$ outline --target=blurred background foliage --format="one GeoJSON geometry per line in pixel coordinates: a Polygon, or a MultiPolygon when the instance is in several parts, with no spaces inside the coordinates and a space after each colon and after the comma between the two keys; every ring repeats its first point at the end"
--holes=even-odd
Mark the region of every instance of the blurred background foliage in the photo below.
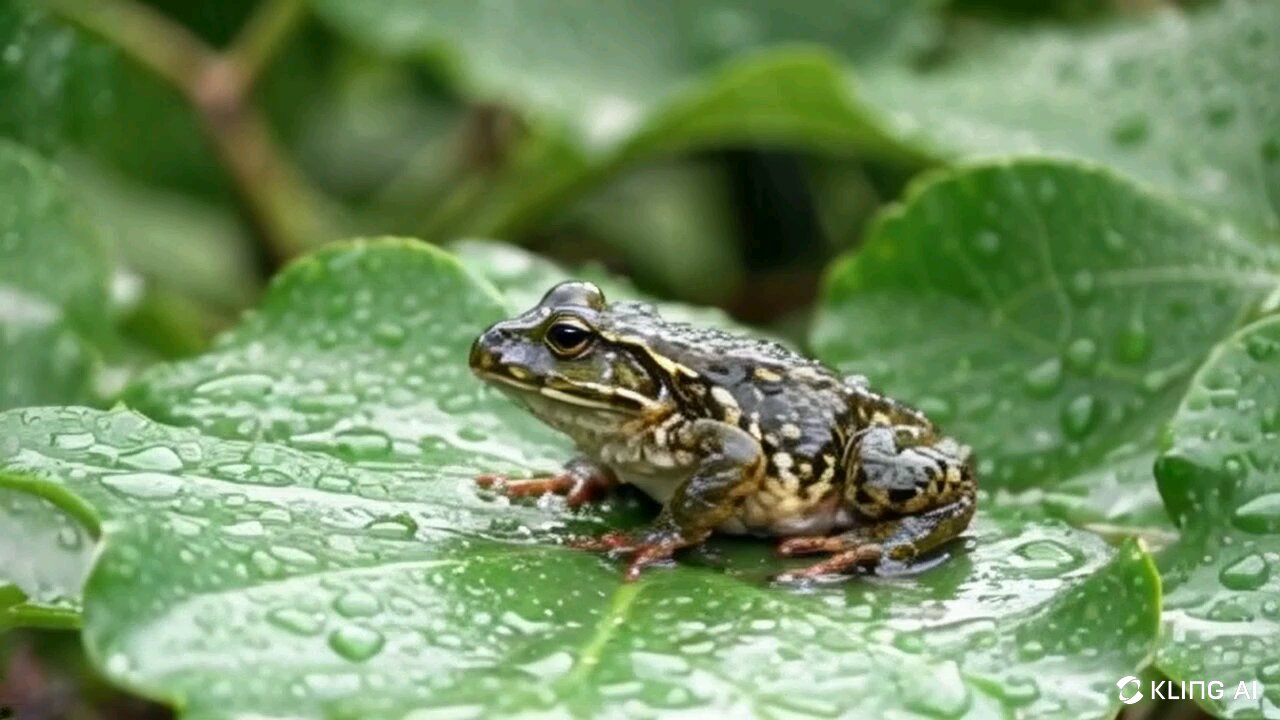
{"type": "MultiPolygon", "coordinates": [[[[86,350],[65,339],[67,357],[51,364],[83,382],[85,362],[102,369],[90,386],[63,385],[43,398],[0,391],[5,406],[79,401],[106,405],[136,367],[197,352],[255,301],[277,268],[326,241],[355,234],[406,234],[441,243],[476,237],[504,239],[574,267],[591,262],[630,277],[641,289],[666,298],[718,306],[739,318],[798,341],[829,259],[860,242],[872,217],[924,169],[951,159],[1027,149],[1111,161],[1137,178],[1223,218],[1241,233],[1276,234],[1280,193],[1280,146],[1245,132],[1224,133],[1191,148],[1160,124],[1185,122],[1178,99],[1160,104],[1181,83],[1217,84],[1234,100],[1267,79],[1266,68],[1232,61],[1190,78],[1177,48],[1189,22],[1208,26],[1204,44],[1254,43],[1236,16],[1193,19],[1213,3],[1152,0],[1002,0],[669,2],[448,0],[222,0],[0,0],[0,134],[20,158],[33,151],[61,166],[65,185],[83,209],[44,223],[52,234],[71,222],[91,227],[107,256],[102,276],[79,278],[75,258],[56,282],[34,277],[32,285],[67,289],[73,335],[93,346],[86,350]],[[1102,83],[1087,64],[1110,60],[1108,54],[1164,58],[1102,83]],[[1042,93],[1010,97],[1007,82],[1042,93]]],[[[10,633],[4,691],[65,685],[25,636],[10,633]]],[[[1228,126],[1236,109],[1211,100],[1194,108],[1211,128],[1228,126]]],[[[20,717],[107,716],[126,711],[100,703],[20,717]]],[[[22,190],[26,175],[0,172],[0,195],[22,190]]],[[[6,344],[64,342],[55,335],[24,336],[6,344]]],[[[21,275],[20,254],[0,271],[8,281],[21,275]]],[[[1267,106],[1254,116],[1280,121],[1280,109],[1267,106]]]]}

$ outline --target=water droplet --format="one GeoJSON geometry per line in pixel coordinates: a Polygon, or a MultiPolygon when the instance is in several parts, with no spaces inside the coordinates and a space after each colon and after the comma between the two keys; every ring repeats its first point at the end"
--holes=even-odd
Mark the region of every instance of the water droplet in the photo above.
{"type": "Polygon", "coordinates": [[[270,623],[293,634],[304,636],[312,636],[318,634],[323,627],[323,616],[318,613],[304,611],[294,608],[279,608],[269,612],[266,617],[270,623]]]}
{"type": "Polygon", "coordinates": [[[1060,358],[1050,358],[1027,370],[1023,376],[1023,385],[1027,392],[1036,397],[1046,397],[1052,395],[1060,388],[1063,376],[1063,367],[1060,358]]]}
{"type": "Polygon", "coordinates": [[[183,482],[181,478],[159,473],[144,472],[102,476],[101,482],[110,488],[124,495],[138,499],[159,499],[172,498],[180,492],[183,482]]]}
{"type": "Polygon", "coordinates": [[[978,233],[974,239],[974,247],[984,255],[993,255],[999,250],[1000,244],[1000,237],[994,232],[989,230],[985,230],[978,233]]]}
{"type": "Polygon", "coordinates": [[[1118,361],[1129,364],[1139,364],[1150,358],[1152,347],[1152,340],[1150,335],[1142,326],[1134,324],[1128,327],[1117,336],[1114,352],[1114,356],[1118,361]]]}
{"type": "Polygon", "coordinates": [[[1259,333],[1255,333],[1248,336],[1245,340],[1246,352],[1254,361],[1261,362],[1268,360],[1274,355],[1277,349],[1277,343],[1259,333]]]}
{"type": "Polygon", "coordinates": [[[395,349],[403,345],[407,335],[406,330],[400,324],[388,321],[381,321],[374,327],[373,334],[375,341],[387,348],[395,349]]]}
{"type": "Polygon", "coordinates": [[[375,536],[390,539],[412,539],[418,531],[418,523],[405,513],[395,515],[383,516],[375,519],[366,526],[366,532],[375,536]]]}
{"type": "Polygon", "coordinates": [[[1247,532],[1260,534],[1280,532],[1280,491],[1261,495],[1239,506],[1233,516],[1233,525],[1247,532]]]}
{"type": "Polygon", "coordinates": [[[1097,344],[1089,338],[1078,338],[1068,345],[1065,355],[1067,366],[1079,373],[1090,373],[1094,368],[1098,358],[1098,351],[1097,344]]]}
{"type": "Polygon", "coordinates": [[[95,440],[94,436],[90,433],[62,433],[53,435],[53,445],[58,448],[69,450],[80,450],[90,447],[94,444],[95,440]]]}
{"type": "Polygon", "coordinates": [[[126,466],[138,469],[172,472],[182,469],[184,464],[180,457],[170,447],[160,446],[155,446],[119,456],[119,462],[126,466]]]}
{"type": "Polygon", "coordinates": [[[352,662],[359,662],[367,660],[378,654],[381,650],[385,642],[384,636],[376,630],[359,625],[347,624],[333,631],[328,638],[329,645],[338,655],[352,662]]]}
{"type": "Polygon", "coordinates": [[[367,428],[353,428],[335,434],[334,439],[338,452],[349,459],[356,460],[385,456],[390,452],[392,445],[390,437],[385,433],[375,429],[367,428]]]}
{"type": "Polygon", "coordinates": [[[282,545],[277,545],[269,548],[269,553],[274,557],[284,562],[295,566],[308,567],[312,567],[318,565],[319,561],[314,555],[307,551],[294,547],[282,545]]]}
{"type": "Polygon", "coordinates": [[[1150,129],[1148,119],[1142,115],[1133,115],[1121,120],[1112,126],[1110,133],[1111,138],[1114,143],[1121,146],[1130,147],[1140,146],[1146,141],[1150,129]]]}
{"type": "Polygon", "coordinates": [[[1222,569],[1219,575],[1220,582],[1229,589],[1240,591],[1256,590],[1266,583],[1269,576],[1269,569],[1266,561],[1261,555],[1251,554],[1239,559],[1222,569]]]}
{"type": "Polygon", "coordinates": [[[339,613],[348,618],[367,617],[376,614],[380,609],[380,603],[377,597],[370,593],[359,590],[354,590],[343,593],[334,602],[334,607],[339,613]]]}
{"type": "Polygon", "coordinates": [[[269,393],[278,381],[272,376],[259,373],[239,373],[221,377],[201,383],[194,388],[195,394],[225,398],[250,397],[256,398],[269,393]]]}
{"type": "Polygon", "coordinates": [[[83,536],[79,529],[74,527],[62,527],[57,534],[57,539],[59,546],[66,550],[73,551],[80,549],[83,544],[83,536]]]}
{"type": "Polygon", "coordinates": [[[1091,433],[1097,426],[1101,418],[1101,402],[1091,395],[1086,394],[1073,398],[1063,408],[1061,415],[1062,426],[1065,434],[1069,437],[1077,440],[1082,439],[1091,433]]]}
{"type": "Polygon", "coordinates": [[[1110,251],[1119,253],[1127,247],[1127,241],[1124,235],[1113,229],[1107,229],[1103,235],[1104,246],[1110,251]]]}
{"type": "Polygon", "coordinates": [[[1009,557],[1011,565],[1022,570],[1029,571],[1037,577],[1054,577],[1083,565],[1085,559],[1082,553],[1053,540],[1035,540],[1019,545],[1009,557]]]}
{"type": "Polygon", "coordinates": [[[1081,270],[1071,275],[1068,284],[1068,290],[1072,297],[1078,301],[1085,302],[1093,297],[1096,286],[1095,277],[1093,273],[1087,270],[1081,270]]]}

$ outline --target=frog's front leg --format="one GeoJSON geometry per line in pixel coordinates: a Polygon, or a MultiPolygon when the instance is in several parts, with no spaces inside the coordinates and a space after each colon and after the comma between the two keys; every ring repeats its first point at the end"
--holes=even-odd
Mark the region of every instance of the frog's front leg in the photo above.
{"type": "Polygon", "coordinates": [[[568,462],[560,473],[554,475],[523,479],[511,479],[503,475],[485,474],[477,477],[476,482],[480,487],[491,488],[508,497],[521,497],[538,496],[549,493],[563,495],[571,508],[575,508],[607,494],[617,483],[612,472],[608,468],[585,457],[578,457],[568,462]]]}
{"type": "Polygon", "coordinates": [[[701,543],[718,526],[730,518],[744,499],[758,488],[764,472],[765,459],[758,441],[738,427],[714,420],[701,419],[684,424],[674,434],[677,446],[689,450],[700,460],[689,477],[678,486],[653,523],[647,527],[631,533],[609,533],[598,538],[576,539],[572,544],[578,548],[629,554],[631,559],[624,576],[627,581],[636,579],[645,567],[671,557],[676,550],[701,543]]]}
{"type": "Polygon", "coordinates": [[[809,567],[779,576],[783,581],[839,573],[859,565],[875,565],[886,559],[905,563],[959,535],[968,525],[976,508],[976,484],[972,452],[949,438],[936,438],[931,430],[916,427],[881,425],[862,430],[848,459],[846,500],[855,512],[857,526],[847,532],[829,537],[795,537],[780,543],[779,550],[784,555],[830,552],[832,557],[809,567]]]}

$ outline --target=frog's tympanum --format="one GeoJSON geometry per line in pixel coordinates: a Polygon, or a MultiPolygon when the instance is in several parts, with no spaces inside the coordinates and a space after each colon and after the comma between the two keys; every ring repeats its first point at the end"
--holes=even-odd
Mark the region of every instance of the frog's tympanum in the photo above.
{"type": "Polygon", "coordinates": [[[830,553],[821,561],[785,578],[815,577],[883,563],[901,566],[964,531],[975,511],[976,479],[970,449],[943,435],[923,413],[870,390],[862,378],[846,378],[777,344],[662,319],[647,303],[607,302],[598,287],[586,282],[564,282],[552,288],[535,308],[486,329],[471,348],[470,365],[478,376],[506,392],[544,422],[573,438],[582,454],[556,476],[521,480],[484,475],[479,481],[514,496],[559,492],[575,507],[620,482],[632,484],[664,505],[654,523],[635,533],[614,532],[575,544],[630,556],[627,579],[678,550],[703,542],[713,531],[784,537],[778,549],[785,555],[830,553]]]}

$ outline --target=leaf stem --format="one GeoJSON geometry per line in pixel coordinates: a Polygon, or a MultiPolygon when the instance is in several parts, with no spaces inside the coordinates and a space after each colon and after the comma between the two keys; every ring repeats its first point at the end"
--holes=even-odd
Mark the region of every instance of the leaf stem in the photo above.
{"type": "Polygon", "coordinates": [[[329,201],[308,184],[277,148],[266,121],[251,104],[252,85],[277,49],[304,15],[301,0],[270,0],[254,15],[228,51],[219,53],[182,26],[136,0],[51,0],[52,7],[64,18],[101,37],[175,87],[186,98],[200,118],[233,182],[266,250],[276,266],[282,264],[330,236],[338,213],[329,201]]]}

